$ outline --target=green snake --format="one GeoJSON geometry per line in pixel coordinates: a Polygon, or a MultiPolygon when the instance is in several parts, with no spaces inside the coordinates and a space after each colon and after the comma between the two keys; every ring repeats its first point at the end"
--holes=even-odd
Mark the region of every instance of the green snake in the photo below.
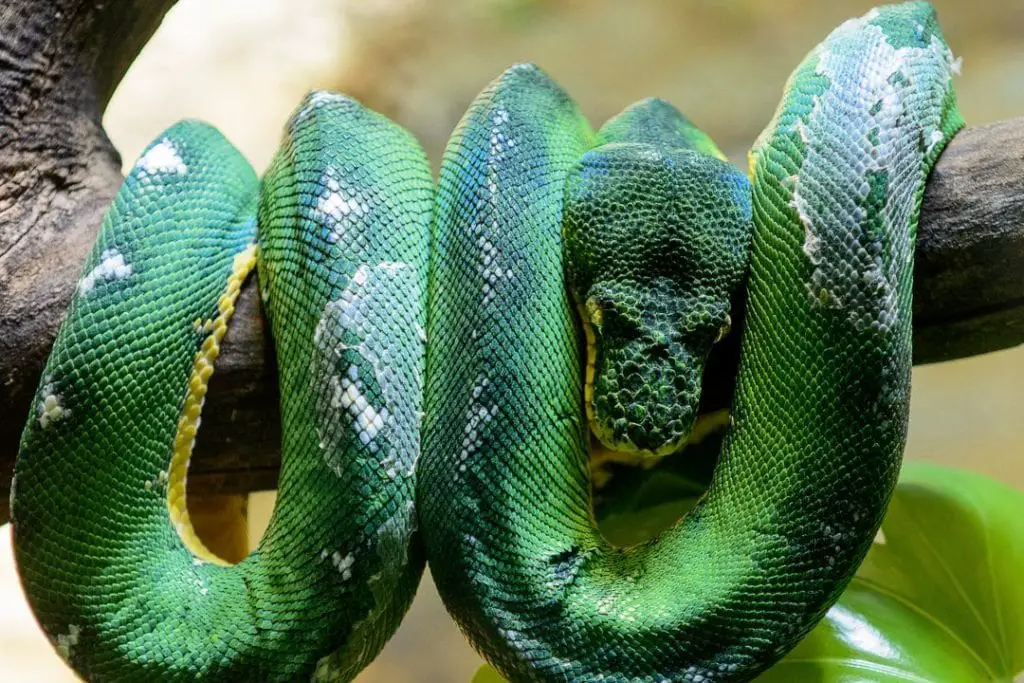
{"type": "Polygon", "coordinates": [[[778,111],[750,153],[750,181],[729,165],[712,141],[663,100],[638,102],[594,132],[566,93],[538,67],[509,68],[476,98],[450,139],[435,187],[424,153],[409,133],[345,95],[314,92],[297,109],[263,181],[216,130],[199,122],[177,123],[148,147],[127,177],[104,222],[50,357],[22,440],[11,504],[17,565],[31,606],[57,651],[90,681],[350,681],[384,647],[411,601],[426,558],[450,614],[484,657],[512,681],[747,681],[779,659],[817,622],[848,582],[872,542],[897,477],[905,441],[911,355],[911,274],[924,183],[941,150],[962,125],[950,79],[957,65],[926,2],[880,8],[842,25],[808,55],[788,82],[778,111]],[[185,503],[187,468],[210,375],[242,282],[254,263],[277,351],[283,431],[279,502],[260,546],[236,566],[221,561],[195,536],[185,503]],[[694,426],[704,358],[729,325],[730,304],[749,264],[746,316],[731,424],[709,492],[678,525],[637,547],[613,547],[598,532],[590,506],[588,435],[644,458],[680,450],[694,426]]]}

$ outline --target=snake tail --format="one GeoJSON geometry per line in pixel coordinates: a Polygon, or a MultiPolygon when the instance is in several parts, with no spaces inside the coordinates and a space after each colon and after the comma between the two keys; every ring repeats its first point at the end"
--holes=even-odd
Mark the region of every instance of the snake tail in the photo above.
{"type": "MultiPolygon", "coordinates": [[[[753,225],[747,315],[732,423],[708,494],[676,527],[637,547],[613,547],[601,537],[592,518],[586,459],[582,347],[559,261],[568,178],[578,160],[599,142],[565,93],[536,67],[518,66],[503,74],[475,100],[450,141],[440,171],[431,271],[424,447],[417,493],[431,573],[450,612],[479,651],[511,681],[748,681],[779,659],[819,620],[847,584],[872,543],[897,477],[905,443],[911,359],[911,277],[919,207],[928,172],[961,123],[951,82],[956,66],[929,4],[914,3],[880,8],[842,25],[808,55],[788,82],[779,110],[751,153],[752,193],[733,192],[738,211],[749,210],[753,225]]],[[[637,164],[634,187],[663,187],[643,164],[637,164]]]]}

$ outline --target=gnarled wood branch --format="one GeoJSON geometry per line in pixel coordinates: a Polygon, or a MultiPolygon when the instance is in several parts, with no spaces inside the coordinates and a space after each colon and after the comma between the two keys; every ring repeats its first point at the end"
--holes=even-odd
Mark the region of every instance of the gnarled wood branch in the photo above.
{"type": "MultiPolygon", "coordinates": [[[[123,0],[110,6],[79,0],[15,0],[0,9],[0,416],[0,522],[5,521],[8,489],[22,425],[29,414],[39,376],[80,269],[107,206],[120,183],[120,159],[103,132],[99,119],[110,94],[173,0],[123,0]]],[[[914,313],[916,363],[927,363],[983,353],[1024,343],[1024,118],[963,130],[945,151],[932,175],[925,195],[917,253],[914,313]]],[[[237,492],[275,488],[279,458],[276,371],[253,280],[243,291],[214,376],[189,479],[190,491],[237,492]]],[[[729,404],[739,347],[736,334],[716,352],[709,366],[704,403],[708,409],[729,404]]]]}

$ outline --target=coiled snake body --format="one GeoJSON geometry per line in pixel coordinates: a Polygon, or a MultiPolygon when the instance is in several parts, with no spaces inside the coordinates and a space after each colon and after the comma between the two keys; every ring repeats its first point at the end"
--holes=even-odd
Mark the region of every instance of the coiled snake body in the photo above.
{"type": "Polygon", "coordinates": [[[12,510],[18,567],[33,609],[58,651],[91,681],[241,681],[350,680],[381,650],[410,602],[426,557],[446,606],[481,653],[513,681],[747,681],[779,658],[812,627],[849,581],[876,532],[900,467],[909,398],[911,273],[918,212],[927,174],[961,124],[950,79],[956,66],[927,3],[884,7],[843,25],[809,55],[788,82],[780,109],[750,154],[752,189],[703,134],[661,100],[639,102],[594,134],[567,95],[536,66],[513,66],[479,95],[452,136],[435,189],[424,155],[409,133],[345,96],[315,92],[299,107],[263,183],[215,129],[191,121],[174,126],[147,148],[112,205],[47,365],[17,463],[12,510]],[[279,363],[283,436],[279,504],[259,549],[230,567],[201,545],[183,504],[188,462],[212,365],[243,279],[256,262],[279,363]],[[604,443],[659,455],[679,448],[693,424],[703,358],[728,324],[728,302],[744,271],[749,251],[748,305],[732,424],[708,495],[679,525],[640,547],[614,548],[595,530],[586,463],[588,423],[604,443]]]}

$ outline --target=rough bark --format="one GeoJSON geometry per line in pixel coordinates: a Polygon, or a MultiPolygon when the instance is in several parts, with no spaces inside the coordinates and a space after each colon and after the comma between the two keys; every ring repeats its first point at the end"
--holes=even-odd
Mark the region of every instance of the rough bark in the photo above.
{"type": "MultiPolygon", "coordinates": [[[[40,0],[10,0],[0,11],[0,442],[0,523],[5,519],[8,488],[21,428],[29,412],[39,375],[83,260],[105,209],[120,183],[120,160],[100,126],[101,112],[119,79],[174,0],[123,0],[110,10],[101,4],[71,0],[53,4],[40,0]]],[[[1024,343],[1024,118],[961,131],[940,159],[926,190],[918,245],[914,305],[916,363],[928,363],[987,352],[1024,343]]],[[[190,491],[242,492],[275,488],[279,458],[276,373],[269,339],[261,317],[255,281],[245,286],[213,380],[189,479],[190,491]]],[[[740,336],[735,333],[712,357],[703,401],[708,409],[726,406],[731,396],[740,336]]]]}
{"type": "Polygon", "coordinates": [[[916,253],[914,303],[915,363],[926,363],[954,359],[1011,347],[1024,343],[1024,117],[962,130],[948,147],[930,177],[924,197],[920,231],[916,253]]]}

